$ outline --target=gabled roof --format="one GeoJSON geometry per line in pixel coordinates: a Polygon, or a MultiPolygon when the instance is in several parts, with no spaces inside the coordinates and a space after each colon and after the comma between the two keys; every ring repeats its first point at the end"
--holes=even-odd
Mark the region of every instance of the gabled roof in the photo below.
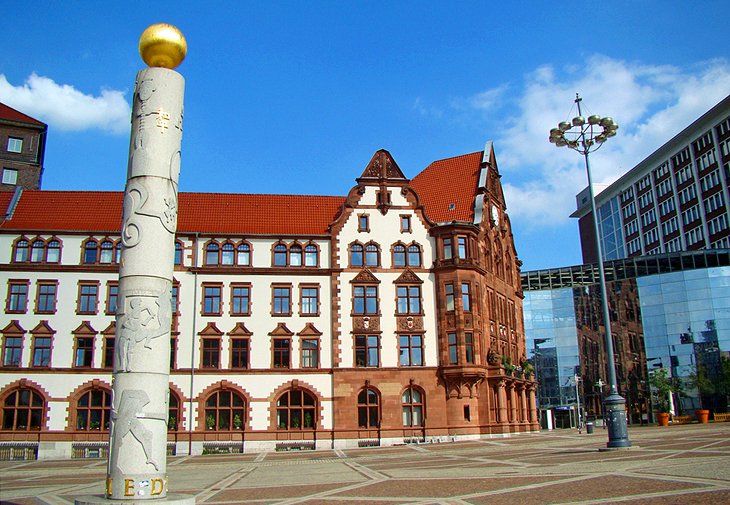
{"type": "Polygon", "coordinates": [[[411,187],[417,192],[429,218],[436,222],[466,221],[473,222],[474,216],[474,200],[477,192],[483,152],[477,152],[433,162],[425,169],[411,180],[411,187]]]}
{"type": "MultiPolygon", "coordinates": [[[[328,226],[333,221],[344,202],[344,197],[294,195],[267,195],[204,193],[179,193],[178,233],[198,232],[212,234],[253,235],[328,235],[328,226]]],[[[122,192],[28,190],[23,192],[12,219],[0,223],[0,229],[54,232],[98,232],[119,233],[121,228],[123,197],[122,192]]],[[[9,200],[0,192],[0,203],[4,212],[9,200]]]]}
{"type": "Polygon", "coordinates": [[[392,156],[386,149],[379,149],[373,156],[360,177],[357,182],[391,181],[395,180],[402,181],[408,181],[392,156]]]}
{"type": "Polygon", "coordinates": [[[16,122],[27,123],[39,126],[45,127],[45,124],[35,119],[12,108],[0,102],[0,120],[12,121],[16,122]]]}

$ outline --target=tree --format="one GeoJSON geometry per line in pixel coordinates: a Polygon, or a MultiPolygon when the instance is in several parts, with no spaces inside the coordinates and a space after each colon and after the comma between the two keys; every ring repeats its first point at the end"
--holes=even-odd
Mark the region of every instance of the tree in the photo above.
{"type": "Polygon", "coordinates": [[[650,375],[649,380],[650,385],[657,393],[657,406],[661,413],[670,413],[670,408],[669,395],[674,391],[674,385],[672,380],[668,375],[667,369],[663,368],[663,367],[653,371],[650,375]]]}

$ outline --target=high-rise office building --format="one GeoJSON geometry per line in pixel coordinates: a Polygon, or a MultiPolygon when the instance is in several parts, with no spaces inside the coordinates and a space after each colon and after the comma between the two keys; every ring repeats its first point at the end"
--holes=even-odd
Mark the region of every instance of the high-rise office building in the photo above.
{"type": "MultiPolygon", "coordinates": [[[[721,101],[609,186],[596,195],[604,259],[609,260],[644,255],[711,248],[730,248],[730,213],[728,209],[730,181],[730,95],[721,101]]],[[[577,195],[577,210],[571,217],[578,217],[584,263],[594,263],[597,259],[588,188],[577,195]]]]}

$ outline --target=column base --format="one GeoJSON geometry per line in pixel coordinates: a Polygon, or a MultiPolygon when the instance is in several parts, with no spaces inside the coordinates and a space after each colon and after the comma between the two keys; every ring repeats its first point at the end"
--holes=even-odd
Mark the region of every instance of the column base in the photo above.
{"type": "Polygon", "coordinates": [[[109,499],[102,495],[83,496],[75,499],[75,505],[165,505],[195,505],[195,497],[191,495],[180,494],[176,493],[169,493],[166,497],[160,498],[136,499],[125,500],[109,499]]]}

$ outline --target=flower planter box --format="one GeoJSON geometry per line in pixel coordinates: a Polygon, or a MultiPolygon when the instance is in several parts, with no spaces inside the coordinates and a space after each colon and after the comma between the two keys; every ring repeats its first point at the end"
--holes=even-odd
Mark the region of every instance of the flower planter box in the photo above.
{"type": "Polygon", "coordinates": [[[725,422],[730,421],[730,413],[715,413],[714,416],[714,421],[717,422],[725,422]]]}

